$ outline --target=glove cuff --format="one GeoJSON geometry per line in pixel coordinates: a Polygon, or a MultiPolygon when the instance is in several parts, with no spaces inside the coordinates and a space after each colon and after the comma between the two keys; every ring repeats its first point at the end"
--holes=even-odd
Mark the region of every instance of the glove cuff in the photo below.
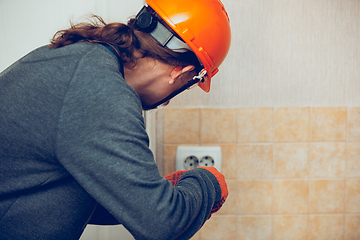
{"type": "Polygon", "coordinates": [[[200,167],[212,173],[212,175],[214,175],[218,182],[220,186],[221,193],[221,197],[215,203],[211,212],[212,213],[214,213],[218,211],[221,207],[225,201],[228,195],[228,190],[224,175],[219,172],[216,168],[212,167],[200,167]]]}

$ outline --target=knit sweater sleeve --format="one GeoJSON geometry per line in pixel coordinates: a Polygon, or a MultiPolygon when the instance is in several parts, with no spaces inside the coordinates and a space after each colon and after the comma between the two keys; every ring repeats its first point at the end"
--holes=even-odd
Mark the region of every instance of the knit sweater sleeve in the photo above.
{"type": "Polygon", "coordinates": [[[187,172],[175,187],[160,175],[148,145],[148,140],[142,116],[141,102],[135,91],[127,85],[119,71],[116,61],[105,58],[95,50],[91,50],[80,61],[66,93],[58,124],[56,147],[56,154],[59,161],[86,191],[102,206],[131,232],[136,239],[188,239],[197,232],[207,219],[214,204],[221,194],[217,180],[210,172],[204,169],[199,169],[187,172]]]}

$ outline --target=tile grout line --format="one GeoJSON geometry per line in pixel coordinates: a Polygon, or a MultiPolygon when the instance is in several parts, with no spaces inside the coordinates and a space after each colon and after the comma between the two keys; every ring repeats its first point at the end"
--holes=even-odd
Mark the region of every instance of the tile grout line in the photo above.
{"type": "Polygon", "coordinates": [[[344,176],[345,174],[344,180],[345,178],[344,185],[344,207],[343,212],[344,214],[343,219],[344,223],[343,228],[343,239],[345,239],[346,235],[346,208],[347,190],[346,186],[347,182],[347,173],[348,151],[349,133],[348,135],[349,115],[349,107],[347,107],[346,116],[346,138],[345,157],[345,170],[344,168],[345,173],[344,176]]]}
{"type": "MultiPolygon", "coordinates": [[[[237,205],[238,205],[237,202],[238,202],[237,199],[238,187],[237,172],[236,170],[235,177],[235,187],[236,191],[235,196],[236,194],[235,205],[235,210],[236,214],[235,221],[235,240],[237,240],[238,230],[238,221],[239,221],[237,205]]],[[[238,140],[239,131],[238,126],[239,116],[239,112],[238,107],[235,111],[236,123],[236,136],[235,153],[235,159],[237,160],[238,143],[239,139],[238,140]]]]}
{"type": "Polygon", "coordinates": [[[275,108],[273,108],[273,121],[272,125],[273,129],[272,136],[272,207],[271,211],[272,227],[272,239],[274,239],[275,238],[274,233],[274,188],[275,170],[275,166],[274,161],[275,161],[274,157],[275,133],[275,108]]]}
{"type": "MultiPolygon", "coordinates": [[[[199,137],[199,141],[198,145],[201,146],[202,146],[202,136],[201,131],[202,117],[203,111],[202,109],[204,108],[198,108],[199,116],[199,125],[198,129],[199,137]]],[[[198,238],[201,240],[202,238],[202,232],[200,231],[198,231],[198,238]]]]}
{"type": "Polygon", "coordinates": [[[198,130],[199,136],[199,143],[198,143],[201,147],[202,143],[202,136],[201,132],[202,116],[202,112],[203,114],[202,108],[198,108],[199,114],[199,126],[198,130]]]}
{"type": "Polygon", "coordinates": [[[309,193],[308,200],[308,206],[307,223],[307,239],[309,240],[310,238],[310,181],[311,163],[311,155],[312,131],[312,107],[309,107],[309,112],[310,110],[309,117],[310,117],[309,122],[309,163],[308,168],[309,166],[308,185],[308,189],[309,193]]]}
{"type": "MultiPolygon", "coordinates": [[[[308,216],[308,213],[286,213],[272,214],[258,213],[260,214],[251,213],[253,214],[242,213],[238,214],[223,214],[219,216],[243,216],[250,217],[267,216],[273,215],[276,216],[308,216]]],[[[343,213],[329,212],[321,212],[317,213],[313,213],[313,215],[322,216],[326,216],[343,215],[343,213]]],[[[354,213],[349,213],[353,215],[358,215],[360,214],[356,212],[354,213]]]]}

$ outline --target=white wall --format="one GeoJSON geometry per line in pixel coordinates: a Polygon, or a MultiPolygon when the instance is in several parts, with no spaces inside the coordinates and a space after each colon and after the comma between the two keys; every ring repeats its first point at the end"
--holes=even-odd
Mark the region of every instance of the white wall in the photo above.
{"type": "MultiPolygon", "coordinates": [[[[130,17],[136,14],[141,8],[144,0],[64,0],[60,1],[50,0],[0,0],[0,72],[10,65],[15,61],[37,47],[48,44],[55,32],[69,27],[69,20],[76,22],[91,14],[96,14],[104,18],[105,21],[110,22],[117,21],[124,22],[130,17]]],[[[134,238],[122,227],[107,227],[89,226],[85,231],[81,239],[84,240],[110,240],[115,239],[130,240],[134,238]]]]}
{"type": "Polygon", "coordinates": [[[136,14],[143,4],[143,0],[134,0],[130,1],[124,0],[64,0],[60,1],[50,0],[0,0],[0,72],[19,58],[23,56],[35,48],[49,43],[56,31],[68,28],[70,20],[76,22],[91,14],[96,14],[102,16],[106,22],[119,21],[124,22],[131,16],[136,14]]]}
{"type": "Polygon", "coordinates": [[[228,57],[219,69],[219,73],[213,78],[211,92],[206,94],[197,88],[182,94],[171,102],[169,107],[276,107],[285,106],[289,107],[304,106],[360,106],[360,0],[354,0],[222,0],[231,20],[232,36],[232,44],[228,57]]]}

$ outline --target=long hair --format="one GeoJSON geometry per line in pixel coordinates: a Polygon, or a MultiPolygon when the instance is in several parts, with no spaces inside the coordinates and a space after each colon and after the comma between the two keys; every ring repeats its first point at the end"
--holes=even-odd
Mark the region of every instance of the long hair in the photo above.
{"type": "Polygon", "coordinates": [[[92,15],[89,22],[84,22],[77,24],[71,23],[71,27],[69,29],[57,31],[51,41],[49,48],[58,48],[78,42],[84,41],[88,42],[105,44],[111,47],[125,66],[135,66],[137,59],[144,57],[150,57],[156,59],[173,66],[181,66],[194,65],[198,71],[200,68],[200,64],[196,56],[192,51],[182,52],[176,52],[160,45],[150,34],[139,31],[136,26],[136,19],[134,18],[130,19],[127,24],[121,23],[112,23],[106,24],[102,18],[96,15],[92,15]],[[135,52],[140,52],[140,57],[134,53],[135,52]]]}

